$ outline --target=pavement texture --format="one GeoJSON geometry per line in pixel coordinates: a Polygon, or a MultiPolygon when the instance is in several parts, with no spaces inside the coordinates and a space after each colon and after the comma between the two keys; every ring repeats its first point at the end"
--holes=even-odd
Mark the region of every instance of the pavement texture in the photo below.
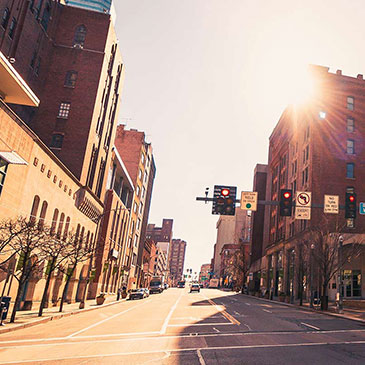
{"type": "Polygon", "coordinates": [[[189,365],[242,364],[365,364],[365,323],[327,315],[275,302],[270,302],[253,297],[214,289],[202,289],[200,293],[189,293],[188,289],[179,289],[171,288],[161,294],[156,294],[142,300],[124,301],[95,310],[81,313],[76,316],[70,316],[58,321],[50,321],[41,325],[12,332],[0,334],[0,364],[185,364],[189,365]]]}

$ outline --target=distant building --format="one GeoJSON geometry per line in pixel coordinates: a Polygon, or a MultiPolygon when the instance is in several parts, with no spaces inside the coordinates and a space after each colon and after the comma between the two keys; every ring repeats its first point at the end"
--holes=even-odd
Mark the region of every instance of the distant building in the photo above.
{"type": "Polygon", "coordinates": [[[172,239],[172,243],[170,248],[169,261],[169,267],[171,279],[173,285],[177,284],[177,281],[181,280],[183,273],[185,257],[186,247],[186,242],[180,239],[172,239]]]}
{"type": "Polygon", "coordinates": [[[203,264],[201,267],[199,274],[199,281],[200,283],[204,283],[208,284],[209,283],[211,268],[211,264],[203,264]]]}

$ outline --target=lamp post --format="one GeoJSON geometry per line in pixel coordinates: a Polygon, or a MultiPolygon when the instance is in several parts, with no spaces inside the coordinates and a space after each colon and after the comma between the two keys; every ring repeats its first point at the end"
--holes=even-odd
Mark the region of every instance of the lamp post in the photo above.
{"type": "Polygon", "coordinates": [[[311,244],[310,249],[310,308],[314,308],[314,300],[313,281],[313,277],[314,273],[313,266],[313,251],[315,247],[315,245],[313,244],[311,244]]]}
{"type": "Polygon", "coordinates": [[[291,288],[290,303],[294,304],[294,279],[295,273],[294,275],[295,267],[295,251],[293,248],[291,252],[292,269],[291,288]]]}
{"type": "Polygon", "coordinates": [[[337,295],[338,305],[337,310],[338,308],[338,313],[343,313],[343,297],[342,293],[343,289],[343,276],[341,270],[342,272],[342,251],[344,239],[342,235],[340,235],[338,241],[339,239],[338,252],[338,278],[337,295]]]}

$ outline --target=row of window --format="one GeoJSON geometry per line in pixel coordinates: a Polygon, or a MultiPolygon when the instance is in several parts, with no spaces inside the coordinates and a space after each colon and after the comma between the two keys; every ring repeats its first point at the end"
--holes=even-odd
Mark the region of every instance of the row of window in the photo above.
{"type": "MultiPolygon", "coordinates": [[[[6,7],[4,10],[3,15],[1,21],[1,25],[4,30],[7,28],[10,18],[10,12],[9,8],[6,7]]],[[[15,30],[17,25],[17,21],[15,17],[12,17],[12,19],[9,27],[8,34],[9,38],[12,39],[14,38],[15,30]]]]}

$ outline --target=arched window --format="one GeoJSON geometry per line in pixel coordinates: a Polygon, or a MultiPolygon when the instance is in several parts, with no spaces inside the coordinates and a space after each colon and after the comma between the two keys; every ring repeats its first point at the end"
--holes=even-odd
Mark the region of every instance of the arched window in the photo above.
{"type": "Polygon", "coordinates": [[[62,233],[63,226],[65,218],[65,214],[63,212],[60,217],[60,219],[57,232],[57,238],[60,238],[62,233]]]}
{"type": "Polygon", "coordinates": [[[34,198],[32,207],[30,217],[30,221],[33,223],[35,223],[38,211],[40,200],[39,196],[36,195],[34,198]]]}
{"type": "Polygon", "coordinates": [[[56,229],[57,221],[59,212],[57,208],[54,211],[54,212],[51,224],[51,234],[54,234],[56,229]]]}
{"type": "Polygon", "coordinates": [[[14,38],[15,31],[17,24],[17,20],[13,17],[10,25],[9,30],[8,36],[12,39],[14,38]]]}
{"type": "Polygon", "coordinates": [[[85,238],[84,236],[85,232],[85,228],[83,227],[82,227],[79,241],[81,245],[84,243],[85,238]]]}
{"type": "Polygon", "coordinates": [[[79,239],[81,226],[79,225],[81,224],[78,224],[76,229],[75,238],[75,243],[77,243],[79,239]]]}
{"type": "Polygon", "coordinates": [[[5,30],[6,28],[7,27],[10,16],[10,12],[9,8],[5,8],[3,14],[1,22],[1,25],[5,30]]]}
{"type": "Polygon", "coordinates": [[[85,40],[87,31],[86,27],[83,25],[79,25],[76,29],[74,37],[73,47],[83,47],[84,45],[85,40]]]}
{"type": "Polygon", "coordinates": [[[65,228],[64,230],[63,239],[66,240],[68,235],[68,232],[70,224],[70,217],[67,217],[66,220],[65,228]]]}
{"type": "Polygon", "coordinates": [[[44,225],[44,223],[48,206],[48,203],[45,201],[43,201],[41,210],[39,220],[39,226],[41,229],[44,225]]]}

